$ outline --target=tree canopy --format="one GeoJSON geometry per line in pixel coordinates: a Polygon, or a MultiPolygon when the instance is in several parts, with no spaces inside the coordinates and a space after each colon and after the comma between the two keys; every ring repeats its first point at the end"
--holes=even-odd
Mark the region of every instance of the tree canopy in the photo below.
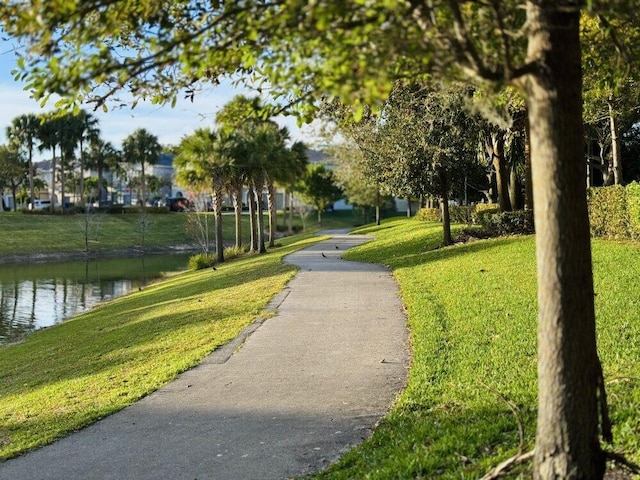
{"type": "Polygon", "coordinates": [[[59,92],[72,102],[89,101],[99,106],[125,92],[120,101],[147,99],[157,102],[174,101],[180,95],[194,96],[200,86],[218,82],[222,76],[233,75],[272,93],[304,114],[315,110],[314,95],[334,97],[354,106],[356,119],[362,116],[365,104],[377,105],[388,96],[395,79],[425,80],[431,76],[489,82],[497,89],[509,83],[523,90],[528,106],[537,246],[539,321],[539,404],[535,454],[534,478],[601,478],[606,464],[600,438],[610,440],[604,383],[596,347],[593,284],[585,185],[580,18],[583,11],[598,15],[613,27],[618,19],[637,24],[635,1],[515,0],[477,2],[458,0],[365,1],[319,0],[276,0],[244,1],[140,0],[135,2],[106,0],[3,0],[0,15],[6,32],[25,41],[17,78],[25,80],[38,98],[59,92]]]}

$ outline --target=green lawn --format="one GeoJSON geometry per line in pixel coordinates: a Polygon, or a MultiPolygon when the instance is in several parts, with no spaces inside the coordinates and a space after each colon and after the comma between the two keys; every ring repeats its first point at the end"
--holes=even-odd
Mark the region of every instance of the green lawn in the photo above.
{"type": "MultiPolygon", "coordinates": [[[[345,253],[347,259],[388,264],[399,282],[409,318],[412,360],[407,387],[369,441],[348,453],[319,478],[346,479],[477,478],[518,450],[518,418],[524,428],[524,450],[533,448],[536,414],[536,284],[534,237],[501,238],[439,249],[441,226],[412,220],[394,219],[359,231],[376,235],[377,239],[345,253]]],[[[260,312],[270,297],[281,289],[295,271],[279,262],[283,255],[316,239],[301,239],[263,256],[245,257],[221,265],[215,275],[209,270],[182,274],[147,289],[101,307],[65,324],[38,332],[19,345],[0,348],[0,457],[5,458],[46,442],[119,409],[157,388],[234,336],[260,312]]],[[[604,369],[616,442],[610,448],[640,462],[640,322],[638,312],[640,305],[640,244],[599,241],[593,243],[599,347],[604,369]]],[[[512,477],[527,476],[524,469],[513,472],[512,477]]]]}
{"type": "MultiPolygon", "coordinates": [[[[138,248],[142,243],[141,214],[98,214],[86,216],[81,214],[60,216],[61,215],[30,214],[7,212],[1,212],[0,217],[0,256],[5,255],[39,252],[47,253],[58,252],[82,252],[85,248],[85,225],[89,221],[89,247],[91,251],[102,251],[138,248]]],[[[194,238],[187,233],[188,214],[183,213],[147,214],[144,243],[145,248],[152,249],[179,245],[194,244],[194,238]]],[[[336,212],[323,214],[323,225],[318,225],[314,217],[307,219],[307,230],[314,231],[325,228],[336,228],[351,227],[360,220],[351,212],[336,212]]],[[[223,237],[227,244],[235,242],[235,221],[233,215],[223,215],[223,237]]],[[[243,236],[246,244],[249,238],[248,215],[243,215],[243,236]]],[[[283,228],[284,223],[282,212],[278,216],[278,224],[283,228]]],[[[297,227],[301,226],[300,219],[296,216],[293,223],[297,227]]]]}
{"type": "MultiPolygon", "coordinates": [[[[359,231],[375,234],[378,239],[345,253],[348,259],[388,264],[398,280],[409,317],[413,361],[406,390],[372,437],[361,446],[352,451],[320,478],[396,479],[417,478],[479,478],[501,461],[515,454],[519,446],[518,423],[510,405],[516,408],[524,429],[524,450],[530,450],[534,444],[536,411],[536,301],[535,246],[533,237],[503,238],[438,249],[441,239],[441,226],[416,221],[397,220],[359,231]]],[[[594,272],[596,285],[599,347],[605,373],[616,442],[611,448],[624,453],[637,462],[640,458],[640,325],[638,313],[640,294],[637,284],[640,274],[640,245],[594,241],[594,272]]],[[[525,473],[521,470],[512,474],[513,478],[525,473]]]]}
{"type": "Polygon", "coordinates": [[[195,365],[214,349],[233,338],[260,314],[269,300],[282,289],[295,272],[295,268],[280,261],[283,256],[320,239],[320,237],[292,237],[282,242],[286,245],[260,256],[245,256],[219,266],[215,273],[209,269],[180,274],[143,290],[101,306],[62,324],[31,334],[24,342],[0,348],[0,460],[44,444],[112,413],[148,394],[195,365]]]}

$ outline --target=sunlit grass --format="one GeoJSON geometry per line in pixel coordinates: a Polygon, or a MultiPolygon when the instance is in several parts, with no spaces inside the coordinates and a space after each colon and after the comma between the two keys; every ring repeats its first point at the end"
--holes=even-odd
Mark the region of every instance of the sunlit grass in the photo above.
{"type": "MultiPolygon", "coordinates": [[[[81,214],[59,216],[43,215],[3,212],[0,216],[0,256],[16,254],[62,252],[81,252],[85,250],[85,224],[87,217],[81,214]]],[[[101,214],[89,215],[89,249],[94,252],[138,248],[143,245],[141,219],[140,214],[101,214]]],[[[187,213],[147,214],[144,232],[144,246],[148,249],[165,248],[178,245],[197,245],[193,237],[187,233],[187,213]]],[[[322,229],[351,227],[360,220],[352,211],[324,213],[322,225],[318,225],[314,217],[307,220],[307,228],[310,233],[322,229]]],[[[226,244],[232,244],[235,240],[235,220],[233,215],[226,213],[223,217],[223,237],[226,244]]],[[[248,215],[242,215],[244,243],[248,242],[250,232],[248,215]]],[[[282,211],[278,216],[278,225],[283,228],[285,223],[282,211]]],[[[300,227],[301,223],[299,217],[294,216],[294,226],[300,227]]]]}
{"type": "Polygon", "coordinates": [[[282,289],[295,272],[294,267],[282,264],[281,257],[319,239],[298,237],[283,241],[287,245],[260,256],[245,256],[219,266],[215,272],[210,269],[176,275],[167,280],[120,299],[96,308],[67,322],[35,333],[21,343],[0,348],[0,459],[5,459],[35,447],[42,445],[120,409],[153,391],[201,361],[210,352],[232,339],[259,315],[269,300],[282,289]]]}
{"type": "MultiPolygon", "coordinates": [[[[397,220],[363,230],[377,235],[377,239],[347,252],[344,257],[355,260],[383,263],[391,267],[399,283],[409,318],[413,358],[407,387],[371,439],[349,453],[320,478],[374,479],[437,478],[478,478],[500,462],[516,453],[519,445],[518,422],[507,401],[516,408],[524,429],[524,450],[532,449],[534,443],[537,403],[535,246],[533,237],[502,238],[439,249],[442,237],[440,226],[411,220],[397,220]]],[[[636,286],[640,271],[640,245],[595,241],[594,246],[594,273],[596,281],[599,347],[609,394],[616,442],[615,447],[637,461],[640,457],[640,365],[640,323],[637,311],[640,301],[640,290],[636,286]]],[[[526,474],[520,469],[513,476],[526,474]]]]}

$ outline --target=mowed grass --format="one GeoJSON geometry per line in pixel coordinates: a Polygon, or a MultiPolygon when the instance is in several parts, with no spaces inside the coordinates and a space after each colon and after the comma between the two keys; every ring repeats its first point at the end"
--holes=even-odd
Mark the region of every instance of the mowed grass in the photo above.
{"type": "MultiPolygon", "coordinates": [[[[345,252],[346,259],[388,264],[398,281],[408,313],[413,357],[407,387],[371,438],[347,454],[334,466],[318,477],[336,479],[479,478],[503,460],[517,453],[520,441],[518,422],[524,427],[524,452],[534,446],[537,402],[535,241],[533,237],[500,238],[440,249],[441,226],[412,220],[394,220],[359,232],[375,233],[376,240],[345,252]]],[[[636,462],[640,461],[640,292],[637,285],[640,274],[640,245],[595,241],[593,245],[599,349],[604,369],[614,430],[615,444],[609,448],[623,453],[636,462]]],[[[511,478],[530,477],[525,466],[511,473],[511,478]]]]}
{"type": "Polygon", "coordinates": [[[294,267],[281,263],[282,256],[316,241],[320,238],[292,237],[266,255],[243,257],[220,265],[215,273],[210,269],[180,274],[128,296],[96,308],[60,325],[36,332],[21,343],[0,348],[0,461],[51,441],[121,409],[153,391],[201,361],[205,356],[234,337],[257,317],[271,298],[282,289],[295,272],[294,267]]]}
{"type": "MultiPolygon", "coordinates": [[[[54,215],[1,212],[0,217],[0,256],[5,255],[35,253],[70,252],[81,252],[85,250],[85,231],[88,223],[89,250],[97,252],[135,248],[140,248],[143,244],[142,218],[140,214],[92,214],[88,216],[82,214],[54,215]]],[[[187,232],[188,214],[174,212],[162,214],[147,214],[144,231],[144,247],[148,249],[165,248],[178,245],[196,244],[193,236],[187,232]]],[[[352,211],[328,213],[324,213],[322,225],[318,224],[314,215],[307,220],[306,227],[310,232],[322,229],[350,227],[360,220],[352,211]]],[[[224,214],[223,219],[223,237],[227,245],[235,242],[235,217],[231,214],[224,214]]],[[[248,215],[242,215],[244,243],[248,243],[250,232],[248,215]]],[[[278,225],[284,229],[285,220],[281,211],[278,216],[278,225]]],[[[213,214],[208,213],[211,231],[211,241],[213,244],[213,214]]],[[[294,226],[301,227],[299,216],[294,216],[294,226]]]]}

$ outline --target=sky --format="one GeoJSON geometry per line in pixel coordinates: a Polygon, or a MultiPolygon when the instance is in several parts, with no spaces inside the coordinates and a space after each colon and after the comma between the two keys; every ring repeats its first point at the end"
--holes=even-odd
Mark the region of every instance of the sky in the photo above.
{"type": "MultiPolygon", "coordinates": [[[[98,119],[103,140],[111,141],[117,148],[121,147],[123,139],[138,128],[144,128],[158,137],[160,143],[164,145],[177,145],[183,136],[191,134],[195,129],[213,127],[216,111],[241,91],[235,88],[228,81],[220,85],[198,94],[193,103],[189,100],[179,98],[175,107],[153,105],[141,102],[133,110],[129,108],[112,109],[105,113],[100,109],[93,113],[91,105],[85,108],[98,119]]],[[[11,70],[15,68],[15,59],[10,42],[0,39],[0,144],[6,144],[6,127],[10,125],[13,118],[26,113],[39,113],[49,110],[53,110],[55,101],[50,101],[43,110],[37,101],[30,97],[30,93],[24,90],[24,85],[14,81],[11,70]]],[[[313,126],[298,127],[294,117],[277,117],[278,123],[289,128],[292,141],[304,141],[310,145],[315,142],[313,126]]]]}

